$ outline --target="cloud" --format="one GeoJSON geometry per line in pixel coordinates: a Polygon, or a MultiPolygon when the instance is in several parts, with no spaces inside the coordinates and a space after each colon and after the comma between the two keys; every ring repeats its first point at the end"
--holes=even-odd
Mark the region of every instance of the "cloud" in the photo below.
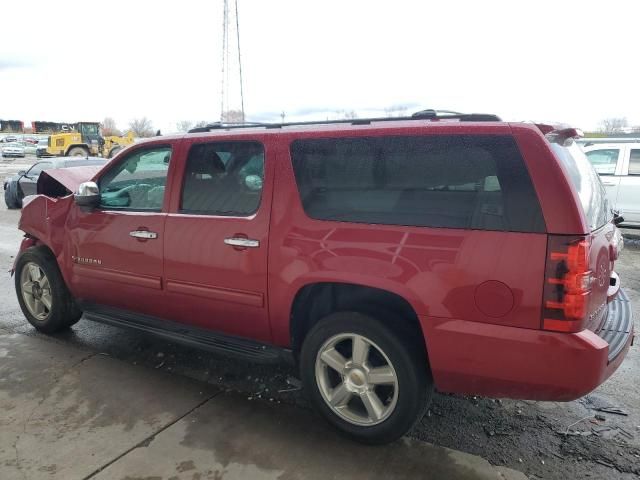
{"type": "Polygon", "coordinates": [[[33,59],[25,58],[8,58],[0,53],[0,71],[4,71],[12,69],[24,68],[28,68],[36,66],[37,62],[33,59]]]}

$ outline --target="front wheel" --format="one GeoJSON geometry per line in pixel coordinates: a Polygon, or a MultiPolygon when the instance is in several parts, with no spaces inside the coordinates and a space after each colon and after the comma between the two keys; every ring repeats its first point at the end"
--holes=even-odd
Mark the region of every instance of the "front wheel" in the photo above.
{"type": "Polygon", "coordinates": [[[13,209],[20,208],[21,202],[19,198],[17,198],[17,194],[9,185],[4,192],[5,202],[8,209],[13,209]]]}
{"type": "Polygon", "coordinates": [[[83,157],[87,157],[89,152],[85,149],[81,147],[72,147],[68,152],[67,156],[83,157]]]}
{"type": "Polygon", "coordinates": [[[381,444],[394,441],[409,431],[416,422],[421,419],[431,399],[433,387],[426,354],[422,345],[406,334],[400,332],[402,319],[389,319],[388,324],[367,315],[353,312],[338,312],[330,315],[316,324],[306,337],[302,348],[300,361],[303,383],[313,404],[330,423],[355,440],[370,444],[381,444]]]}
{"type": "Polygon", "coordinates": [[[54,258],[47,250],[41,247],[32,247],[20,255],[16,264],[15,277],[15,286],[20,307],[28,321],[38,330],[47,333],[53,333],[67,328],[76,323],[80,318],[82,313],[77,307],[66,285],[54,258]]]}

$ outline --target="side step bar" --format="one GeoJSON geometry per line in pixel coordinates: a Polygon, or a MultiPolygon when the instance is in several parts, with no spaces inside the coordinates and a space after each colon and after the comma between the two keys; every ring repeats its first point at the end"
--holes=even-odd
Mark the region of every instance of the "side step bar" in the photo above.
{"type": "Polygon", "coordinates": [[[89,320],[118,327],[130,328],[152,334],[174,342],[258,363],[294,363],[293,353],[289,350],[238,337],[217,333],[212,331],[175,322],[135,313],[94,305],[83,304],[81,307],[84,313],[84,317],[89,320]]]}

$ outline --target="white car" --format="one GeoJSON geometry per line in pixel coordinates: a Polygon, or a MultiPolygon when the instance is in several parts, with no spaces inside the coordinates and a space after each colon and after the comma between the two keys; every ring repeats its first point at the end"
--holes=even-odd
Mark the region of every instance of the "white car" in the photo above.
{"type": "Polygon", "coordinates": [[[3,145],[0,149],[1,153],[2,153],[2,157],[25,157],[25,149],[21,142],[11,142],[3,145]]]}
{"type": "Polygon", "coordinates": [[[587,157],[598,173],[606,190],[613,209],[618,210],[624,219],[623,225],[632,226],[640,226],[640,143],[604,143],[590,145],[583,147],[587,157]]]}

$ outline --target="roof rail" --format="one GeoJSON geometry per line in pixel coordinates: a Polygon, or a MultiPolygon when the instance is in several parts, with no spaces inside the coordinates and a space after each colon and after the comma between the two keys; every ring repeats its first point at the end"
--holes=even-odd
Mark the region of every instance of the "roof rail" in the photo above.
{"type": "Polygon", "coordinates": [[[213,130],[232,129],[251,128],[262,127],[268,129],[274,129],[292,126],[327,125],[336,124],[368,125],[374,122],[408,121],[427,120],[454,120],[472,122],[497,122],[502,121],[497,115],[489,114],[477,114],[479,113],[465,114],[456,112],[437,110],[422,110],[409,116],[397,117],[383,117],[363,118],[335,120],[290,122],[276,123],[249,122],[239,123],[230,123],[218,122],[209,124],[203,127],[197,127],[189,130],[188,133],[199,133],[208,132],[213,130]]]}

